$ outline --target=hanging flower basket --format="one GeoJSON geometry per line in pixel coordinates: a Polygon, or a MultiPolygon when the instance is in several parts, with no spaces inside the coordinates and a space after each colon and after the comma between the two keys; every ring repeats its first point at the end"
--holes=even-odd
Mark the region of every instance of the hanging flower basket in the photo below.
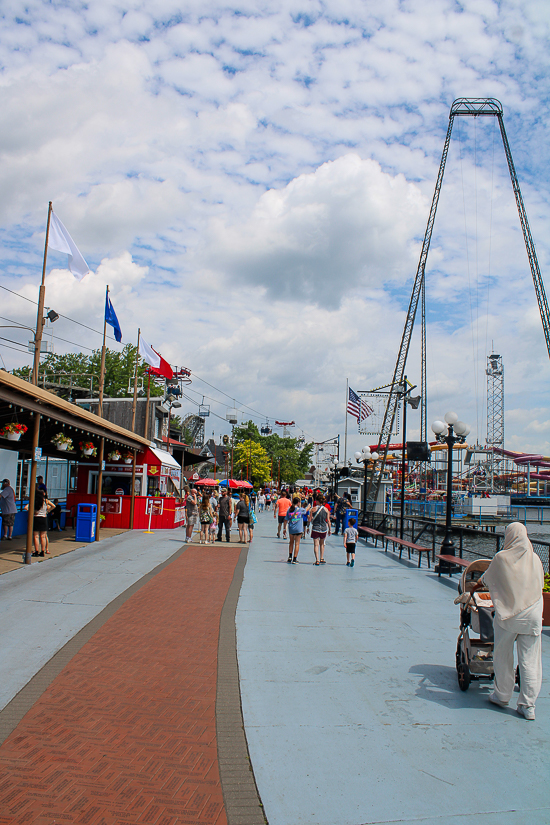
{"type": "Polygon", "coordinates": [[[133,460],[133,454],[128,452],[124,454],[123,458],[125,463],[128,464],[132,464],[133,460]]]}
{"type": "Polygon", "coordinates": [[[0,430],[0,437],[6,438],[7,440],[14,441],[18,441],[28,428],[23,424],[14,423],[10,423],[3,426],[0,430]]]}
{"type": "Polygon", "coordinates": [[[91,457],[91,456],[95,457],[97,454],[97,449],[93,443],[94,442],[80,442],[79,446],[82,452],[82,455],[86,457],[91,457]]]}
{"type": "Polygon", "coordinates": [[[55,435],[52,439],[52,443],[56,446],[58,450],[63,451],[73,450],[73,442],[71,438],[66,435],[62,432],[55,435]]]}
{"type": "Polygon", "coordinates": [[[121,453],[117,451],[113,451],[108,454],[107,458],[109,462],[116,462],[120,461],[121,457],[121,453]]]}

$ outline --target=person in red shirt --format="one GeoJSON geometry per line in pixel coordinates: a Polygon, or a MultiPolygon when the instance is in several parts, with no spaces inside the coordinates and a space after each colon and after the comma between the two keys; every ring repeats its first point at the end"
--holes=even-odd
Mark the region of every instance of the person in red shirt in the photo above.
{"type": "Polygon", "coordinates": [[[287,539],[287,524],[285,520],[286,515],[291,505],[290,499],[286,491],[281,493],[280,497],[277,500],[274,507],[274,518],[278,517],[278,526],[277,537],[281,539],[281,526],[283,529],[283,539],[287,539]]]}

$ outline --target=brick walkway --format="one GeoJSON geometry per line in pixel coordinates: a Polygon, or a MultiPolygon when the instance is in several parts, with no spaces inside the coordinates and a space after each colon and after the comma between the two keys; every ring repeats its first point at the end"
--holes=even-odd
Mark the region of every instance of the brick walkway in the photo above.
{"type": "Polygon", "coordinates": [[[215,711],[218,639],[220,614],[239,556],[239,548],[189,548],[131,597],[94,635],[46,690],[0,748],[0,823],[114,825],[118,823],[148,823],[155,825],[182,825],[204,823],[223,825],[227,822],[218,771],[215,711]]]}

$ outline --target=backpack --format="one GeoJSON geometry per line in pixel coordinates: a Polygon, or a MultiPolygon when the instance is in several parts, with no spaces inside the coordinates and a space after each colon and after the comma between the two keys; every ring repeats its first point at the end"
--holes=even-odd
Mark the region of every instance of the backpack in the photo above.
{"type": "Polygon", "coordinates": [[[290,515],[289,522],[289,533],[295,535],[303,532],[303,518],[298,508],[290,515]]]}

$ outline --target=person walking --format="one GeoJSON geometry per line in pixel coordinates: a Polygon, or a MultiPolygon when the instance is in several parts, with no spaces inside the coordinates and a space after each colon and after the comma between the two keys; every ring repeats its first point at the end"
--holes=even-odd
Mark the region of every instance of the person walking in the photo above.
{"type": "Polygon", "coordinates": [[[193,532],[198,520],[199,515],[198,506],[198,498],[195,490],[186,485],[184,489],[186,494],[185,503],[187,520],[186,529],[186,543],[191,542],[193,532]]]}
{"type": "Polygon", "coordinates": [[[288,509],[285,518],[285,524],[288,523],[289,545],[289,553],[287,563],[298,563],[298,555],[303,529],[303,509],[300,505],[301,501],[299,496],[294,496],[291,505],[288,509]]]}
{"type": "Polygon", "coordinates": [[[355,557],[355,551],[358,538],[358,532],[355,527],[356,521],[353,517],[349,519],[349,525],[345,530],[343,536],[343,543],[346,550],[347,558],[346,566],[354,567],[355,557]]]}
{"type": "Polygon", "coordinates": [[[2,520],[3,539],[12,540],[15,518],[17,511],[15,493],[10,484],[10,480],[6,478],[2,482],[2,488],[0,494],[0,512],[2,520]]]}
{"type": "Polygon", "coordinates": [[[349,505],[347,499],[343,496],[339,497],[335,496],[335,515],[336,521],[334,534],[338,535],[341,524],[342,526],[342,533],[344,532],[343,527],[343,523],[345,516],[346,510],[349,505]]]}
{"type": "Polygon", "coordinates": [[[222,531],[225,527],[226,541],[230,542],[231,538],[230,536],[233,508],[233,503],[228,493],[226,488],[222,488],[221,497],[218,506],[218,528],[217,541],[222,542],[222,531]]]}
{"type": "Polygon", "coordinates": [[[277,500],[274,506],[274,519],[277,517],[278,521],[277,538],[281,538],[281,528],[283,528],[283,539],[286,539],[287,535],[287,525],[285,519],[287,513],[291,505],[291,502],[286,492],[282,492],[280,497],[277,500]]]}
{"type": "Polygon", "coordinates": [[[311,536],[314,542],[315,565],[325,564],[324,555],[325,542],[328,534],[330,536],[330,517],[329,512],[324,505],[324,498],[323,494],[319,492],[315,497],[314,505],[310,511],[311,536]]]}
{"type": "Polygon", "coordinates": [[[497,553],[477,584],[476,589],[484,585],[488,587],[495,610],[493,663],[494,667],[494,689],[488,700],[500,706],[507,706],[512,696],[515,682],[514,663],[514,642],[516,646],[520,677],[520,690],[517,703],[517,712],[528,720],[535,721],[535,704],[541,688],[542,680],[541,637],[542,625],[544,573],[540,558],[535,554],[524,525],[513,521],[505,530],[503,549],[497,553]]]}
{"type": "Polygon", "coordinates": [[[265,501],[266,501],[264,493],[261,490],[258,496],[258,511],[263,513],[265,505],[265,501]]]}
{"type": "Polygon", "coordinates": [[[239,541],[242,543],[247,543],[249,539],[249,530],[250,510],[249,499],[245,492],[242,491],[236,507],[236,512],[239,535],[239,541]]]}
{"type": "Polygon", "coordinates": [[[271,503],[272,497],[271,492],[269,489],[266,491],[265,498],[265,507],[266,511],[269,511],[271,507],[271,503]]]}

